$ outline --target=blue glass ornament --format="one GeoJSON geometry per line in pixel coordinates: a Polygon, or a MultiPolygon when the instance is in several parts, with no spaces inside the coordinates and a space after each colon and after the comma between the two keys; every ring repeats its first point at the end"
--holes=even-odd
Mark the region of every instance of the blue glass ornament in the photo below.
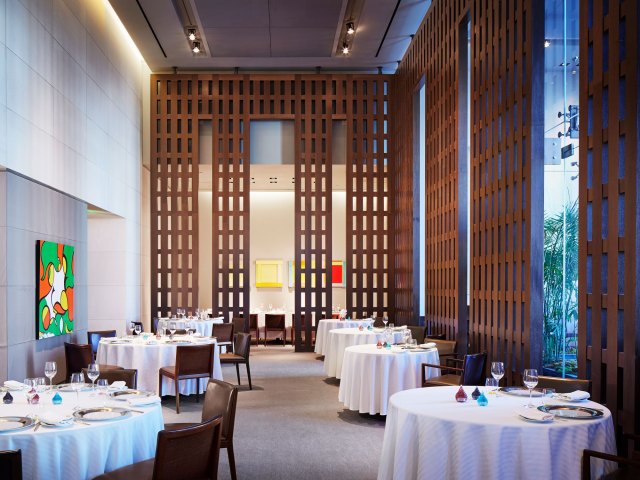
{"type": "Polygon", "coordinates": [[[485,392],[482,392],[477,399],[477,402],[479,406],[487,406],[488,404],[488,400],[484,393],[485,392]]]}
{"type": "Polygon", "coordinates": [[[52,398],[52,402],[54,405],[58,405],[62,403],[62,398],[61,396],[57,391],[54,396],[52,398]]]}

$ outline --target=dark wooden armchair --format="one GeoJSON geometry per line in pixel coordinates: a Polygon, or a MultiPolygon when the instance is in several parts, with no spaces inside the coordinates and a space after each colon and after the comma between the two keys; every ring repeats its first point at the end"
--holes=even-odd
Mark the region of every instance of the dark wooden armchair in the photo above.
{"type": "MultiPolygon", "coordinates": [[[[582,471],[581,480],[590,480],[592,477],[591,459],[594,458],[618,463],[618,468],[614,471],[609,473],[602,478],[609,480],[619,479],[622,480],[635,480],[640,478],[640,459],[627,457],[589,450],[583,450],[582,471]]],[[[634,434],[623,434],[623,438],[627,440],[632,440],[636,442],[640,441],[640,435],[634,434]]]]}
{"type": "Polygon", "coordinates": [[[475,354],[467,354],[461,359],[462,367],[456,367],[424,363],[421,364],[422,378],[422,387],[462,385],[484,385],[487,354],[483,352],[475,354]],[[433,368],[438,368],[442,371],[439,376],[428,378],[426,376],[426,367],[433,368]]]}

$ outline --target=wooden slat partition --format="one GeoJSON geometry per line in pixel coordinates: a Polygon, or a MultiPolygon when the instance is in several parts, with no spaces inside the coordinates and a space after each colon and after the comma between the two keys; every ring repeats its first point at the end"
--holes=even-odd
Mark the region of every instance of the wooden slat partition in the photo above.
{"type": "Polygon", "coordinates": [[[637,1],[611,0],[607,2],[588,0],[581,2],[580,23],[580,96],[579,239],[579,287],[578,358],[579,376],[592,378],[593,399],[607,404],[621,432],[640,433],[640,410],[637,397],[640,386],[638,359],[640,347],[640,237],[637,232],[640,227],[640,153],[638,145],[638,120],[640,116],[638,46],[640,42],[640,8],[637,1]]]}

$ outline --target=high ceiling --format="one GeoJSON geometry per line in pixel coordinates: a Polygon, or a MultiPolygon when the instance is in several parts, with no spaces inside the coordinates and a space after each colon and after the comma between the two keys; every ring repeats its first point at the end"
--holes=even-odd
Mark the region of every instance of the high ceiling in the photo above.
{"type": "Polygon", "coordinates": [[[318,67],[327,71],[377,72],[379,66],[386,73],[393,73],[402,57],[432,0],[109,0],[153,72],[169,72],[174,67],[184,71],[205,70],[284,71],[314,70],[318,67]],[[195,27],[202,52],[194,54],[186,34],[190,26],[195,27]],[[346,34],[346,24],[352,20],[357,31],[352,35],[346,34]],[[341,51],[346,38],[352,51],[346,56],[341,51]]]}

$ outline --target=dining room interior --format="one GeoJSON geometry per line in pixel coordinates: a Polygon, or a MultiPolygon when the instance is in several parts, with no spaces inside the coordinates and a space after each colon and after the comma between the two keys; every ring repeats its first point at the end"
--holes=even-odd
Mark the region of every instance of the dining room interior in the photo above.
{"type": "Polygon", "coordinates": [[[640,4],[634,0],[226,0],[0,0],[0,398],[0,479],[246,478],[375,479],[541,478],[562,479],[640,478],[640,86],[640,4]]]}

